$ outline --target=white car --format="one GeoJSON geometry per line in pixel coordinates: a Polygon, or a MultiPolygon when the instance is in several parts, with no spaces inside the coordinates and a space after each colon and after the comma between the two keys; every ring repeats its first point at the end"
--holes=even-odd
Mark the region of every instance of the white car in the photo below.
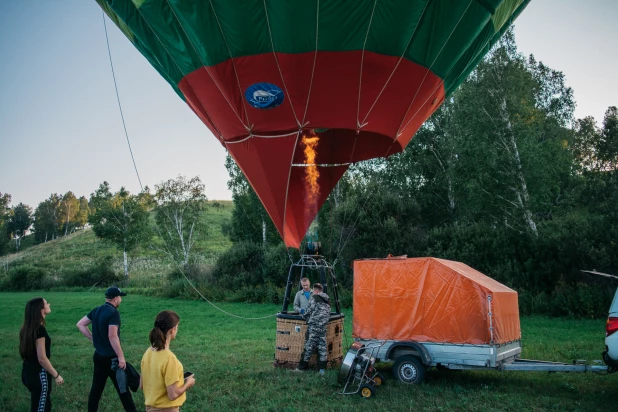
{"type": "Polygon", "coordinates": [[[606,350],[603,354],[603,359],[608,366],[610,371],[614,371],[618,370],[618,288],[611,304],[606,325],[606,338],[605,340],[606,350]]]}

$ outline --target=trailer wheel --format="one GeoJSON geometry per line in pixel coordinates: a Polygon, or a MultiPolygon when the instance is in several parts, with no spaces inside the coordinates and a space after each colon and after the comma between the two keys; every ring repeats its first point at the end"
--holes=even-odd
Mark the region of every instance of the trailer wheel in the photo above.
{"type": "Polygon", "coordinates": [[[358,392],[360,396],[364,398],[364,399],[368,399],[374,396],[375,394],[375,390],[372,385],[366,384],[362,384],[360,387],[358,392]]]}
{"type": "Polygon", "coordinates": [[[425,369],[420,360],[416,356],[410,355],[404,355],[397,358],[393,366],[393,374],[398,381],[407,384],[420,384],[425,379],[425,369]]]}

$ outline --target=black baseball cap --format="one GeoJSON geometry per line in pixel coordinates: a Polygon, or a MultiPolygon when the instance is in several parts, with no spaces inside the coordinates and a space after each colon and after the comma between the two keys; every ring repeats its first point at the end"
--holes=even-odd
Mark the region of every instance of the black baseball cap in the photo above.
{"type": "Polygon", "coordinates": [[[118,296],[124,296],[128,295],[126,293],[121,291],[118,287],[111,287],[107,289],[105,293],[106,298],[111,299],[112,299],[118,296]]]}

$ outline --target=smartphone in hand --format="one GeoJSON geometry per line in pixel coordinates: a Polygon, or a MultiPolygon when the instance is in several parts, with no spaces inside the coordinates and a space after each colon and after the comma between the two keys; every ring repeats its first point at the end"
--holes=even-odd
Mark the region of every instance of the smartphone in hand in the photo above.
{"type": "Polygon", "coordinates": [[[185,372],[184,373],[184,378],[185,384],[187,379],[187,378],[194,375],[194,373],[189,371],[185,372]]]}

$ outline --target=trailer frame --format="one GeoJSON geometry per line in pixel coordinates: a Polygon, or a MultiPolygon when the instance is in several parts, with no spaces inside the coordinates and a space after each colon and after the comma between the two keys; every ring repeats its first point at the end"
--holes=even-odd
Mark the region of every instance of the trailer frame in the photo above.
{"type": "MultiPolygon", "coordinates": [[[[366,347],[380,346],[375,354],[376,362],[394,362],[394,375],[399,380],[405,381],[400,378],[397,373],[398,359],[410,359],[410,357],[418,359],[418,364],[411,362],[404,367],[411,368],[417,367],[419,363],[425,369],[435,367],[439,369],[462,370],[528,371],[547,372],[569,372],[578,373],[593,372],[597,373],[608,372],[608,367],[600,361],[592,361],[597,364],[589,364],[584,360],[575,360],[571,363],[567,363],[539,360],[521,359],[521,340],[500,344],[458,344],[438,342],[405,341],[369,339],[356,339],[356,343],[366,347]]],[[[411,383],[421,383],[416,381],[411,383]]]]}

